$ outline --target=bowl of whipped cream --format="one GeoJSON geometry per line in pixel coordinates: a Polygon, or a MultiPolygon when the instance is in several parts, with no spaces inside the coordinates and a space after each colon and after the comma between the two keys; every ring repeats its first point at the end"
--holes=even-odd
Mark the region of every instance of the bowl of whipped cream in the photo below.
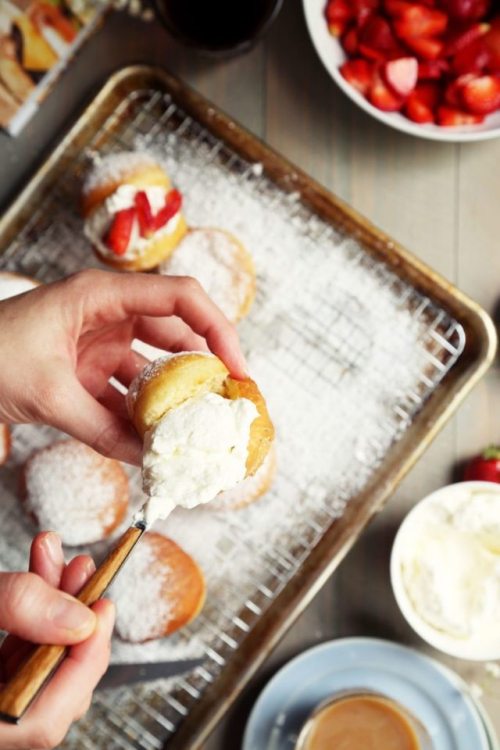
{"type": "Polygon", "coordinates": [[[397,533],[391,555],[391,581],[395,597],[403,615],[412,628],[429,644],[445,653],[460,658],[474,660],[492,660],[500,658],[500,486],[489,482],[471,481],[446,486],[434,492],[416,504],[404,520],[397,533]]]}

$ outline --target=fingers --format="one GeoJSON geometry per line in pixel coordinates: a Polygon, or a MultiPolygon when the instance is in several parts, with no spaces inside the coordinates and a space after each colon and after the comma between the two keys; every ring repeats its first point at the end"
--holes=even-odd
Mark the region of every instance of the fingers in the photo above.
{"type": "Polygon", "coordinates": [[[95,571],[96,567],[91,557],[84,555],[80,555],[71,560],[66,567],[62,575],[60,586],[61,590],[76,597],[90,577],[95,571]]]}
{"type": "Polygon", "coordinates": [[[33,540],[31,545],[29,567],[30,572],[37,574],[52,587],[59,588],[62,574],[64,569],[64,558],[61,541],[58,535],[51,531],[39,533],[33,540]]]}
{"type": "Polygon", "coordinates": [[[0,627],[12,634],[34,643],[67,644],[77,643],[89,637],[96,625],[96,618],[90,609],[67,594],[55,589],[34,573],[2,573],[0,577],[0,627]]]}
{"type": "Polygon", "coordinates": [[[170,352],[189,351],[206,351],[208,347],[205,339],[193,332],[191,328],[183,321],[179,318],[173,316],[169,318],[138,317],[134,329],[134,334],[142,341],[159,348],[170,352]]]}
{"type": "Polygon", "coordinates": [[[114,374],[114,376],[119,382],[128,387],[132,381],[150,361],[140,354],[131,350],[121,362],[114,374]]]}
{"type": "Polygon", "coordinates": [[[71,295],[78,295],[83,302],[83,332],[98,325],[110,324],[136,316],[166,317],[174,315],[179,317],[197,334],[206,340],[211,351],[221,358],[235,377],[244,378],[246,373],[246,366],[236,331],[197,281],[189,277],[172,277],[149,274],[115,274],[111,277],[109,272],[91,270],[78,274],[62,283],[61,288],[68,284],[72,285],[71,295]]]}

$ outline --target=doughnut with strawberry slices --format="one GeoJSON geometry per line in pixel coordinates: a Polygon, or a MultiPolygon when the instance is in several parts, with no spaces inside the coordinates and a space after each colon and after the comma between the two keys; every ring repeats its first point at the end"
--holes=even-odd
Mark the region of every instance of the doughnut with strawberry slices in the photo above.
{"type": "Polygon", "coordinates": [[[100,260],[116,269],[132,271],[145,271],[157,266],[171,254],[188,229],[181,211],[182,196],[171,184],[170,179],[162,168],[147,152],[122,152],[104,157],[94,165],[84,184],[82,209],[85,220],[84,231],[100,260]]]}

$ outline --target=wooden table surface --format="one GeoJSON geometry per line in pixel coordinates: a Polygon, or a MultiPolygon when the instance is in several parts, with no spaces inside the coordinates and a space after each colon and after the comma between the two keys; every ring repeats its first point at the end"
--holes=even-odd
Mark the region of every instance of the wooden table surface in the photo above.
{"type": "MultiPolygon", "coordinates": [[[[81,106],[112,70],[131,62],[146,62],[162,65],[177,74],[393,236],[471,296],[495,317],[500,283],[500,140],[464,145],[433,143],[400,134],[372,120],[338,91],[318,59],[307,35],[300,0],[288,0],[266,39],[245,56],[226,61],[209,60],[182,49],[157,25],[138,22],[124,15],[111,15],[102,30],[87,44],[36,117],[17,140],[0,133],[0,205],[6,207],[77,114],[81,106]]],[[[500,440],[498,366],[494,366],[458,411],[334,575],[292,629],[207,744],[205,750],[237,750],[248,712],[259,690],[280,664],[312,645],[333,638],[356,635],[375,636],[412,644],[429,652],[406,625],[396,607],[389,584],[388,562],[393,535],[408,509],[425,494],[449,482],[458,463],[491,442],[500,440]]],[[[484,667],[437,656],[467,677],[481,683],[484,679],[484,667]]],[[[483,700],[500,731],[500,696],[483,700]]]]}

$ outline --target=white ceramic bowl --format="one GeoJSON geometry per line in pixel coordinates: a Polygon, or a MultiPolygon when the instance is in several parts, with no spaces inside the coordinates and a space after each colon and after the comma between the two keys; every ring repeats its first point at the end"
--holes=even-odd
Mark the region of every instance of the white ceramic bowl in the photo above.
{"type": "Polygon", "coordinates": [[[456,657],[476,661],[500,659],[500,624],[498,630],[498,636],[493,639],[460,639],[435,628],[425,620],[417,611],[409,596],[403,580],[402,566],[401,562],[413,531],[422,517],[422,512],[426,510],[430,504],[439,504],[446,498],[461,497],[471,491],[483,491],[492,492],[498,496],[498,510],[500,519],[500,485],[487,482],[471,481],[446,486],[429,495],[415,505],[402,523],[396,535],[391,553],[390,574],[393,591],[398,605],[403,615],[409,624],[422,639],[440,651],[456,657]]]}
{"type": "Polygon", "coordinates": [[[421,138],[449,142],[471,142],[500,137],[500,110],[494,113],[486,118],[483,124],[470,126],[442,127],[430,124],[417,124],[397,112],[385,112],[375,107],[360,93],[345,80],[339,71],[339,67],[347,59],[340,42],[329,33],[324,14],[326,0],[303,0],[303,4],[306,21],[310,36],[317,52],[323,64],[338,86],[359,106],[378,120],[398,130],[421,138]]]}

